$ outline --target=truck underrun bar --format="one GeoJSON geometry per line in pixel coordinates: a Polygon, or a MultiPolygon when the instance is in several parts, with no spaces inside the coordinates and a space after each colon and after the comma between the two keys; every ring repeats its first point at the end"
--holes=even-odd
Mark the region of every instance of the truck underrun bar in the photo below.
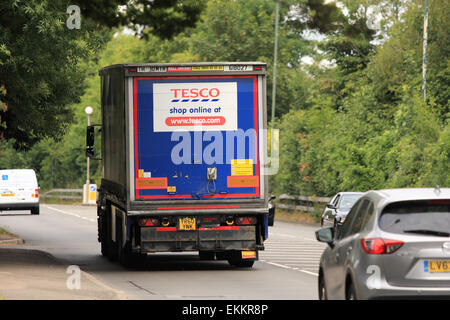
{"type": "MultiPolygon", "coordinates": [[[[206,214],[268,214],[268,208],[244,208],[240,209],[203,209],[198,211],[188,210],[164,210],[164,214],[170,215],[171,214],[177,215],[206,214]]],[[[133,216],[154,215],[161,215],[162,210],[141,210],[139,211],[128,211],[128,216],[133,216]]]]}

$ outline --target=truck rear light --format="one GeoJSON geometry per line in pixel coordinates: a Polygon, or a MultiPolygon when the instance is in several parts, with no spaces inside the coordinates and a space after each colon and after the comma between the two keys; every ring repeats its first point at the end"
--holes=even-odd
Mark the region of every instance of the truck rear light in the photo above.
{"type": "Polygon", "coordinates": [[[163,218],[161,222],[161,225],[165,227],[169,226],[171,222],[170,221],[168,218],[163,218]]]}
{"type": "Polygon", "coordinates": [[[398,240],[394,240],[379,238],[362,238],[361,243],[362,247],[365,252],[371,254],[390,254],[398,250],[404,243],[404,242],[398,240]]]}
{"type": "Polygon", "coordinates": [[[256,218],[254,217],[237,217],[236,220],[236,224],[239,225],[251,225],[256,224],[256,218]]]}
{"type": "Polygon", "coordinates": [[[228,217],[227,217],[225,221],[228,226],[230,226],[234,224],[234,217],[230,216],[228,217]]]}
{"type": "Polygon", "coordinates": [[[159,219],[153,218],[144,218],[139,220],[139,224],[141,227],[146,226],[146,227],[153,226],[158,226],[159,224],[159,219]]]}
{"type": "Polygon", "coordinates": [[[35,189],[35,192],[30,196],[33,198],[38,198],[39,196],[38,189],[35,189]]]}

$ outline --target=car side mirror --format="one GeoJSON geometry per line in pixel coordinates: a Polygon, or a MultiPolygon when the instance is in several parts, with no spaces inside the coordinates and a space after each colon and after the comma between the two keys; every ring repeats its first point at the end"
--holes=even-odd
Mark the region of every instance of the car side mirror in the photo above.
{"type": "Polygon", "coordinates": [[[316,238],[319,242],[323,242],[326,243],[332,247],[334,246],[334,228],[332,227],[325,227],[320,229],[315,232],[316,238]]]}
{"type": "Polygon", "coordinates": [[[328,203],[326,206],[327,208],[332,209],[336,209],[336,208],[332,203],[328,203]]]}

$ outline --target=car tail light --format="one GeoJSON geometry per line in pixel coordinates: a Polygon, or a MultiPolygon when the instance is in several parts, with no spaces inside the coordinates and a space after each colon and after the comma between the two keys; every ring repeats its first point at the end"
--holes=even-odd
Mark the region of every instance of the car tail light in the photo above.
{"type": "Polygon", "coordinates": [[[38,198],[39,196],[38,189],[35,189],[35,193],[33,195],[32,193],[32,198],[38,198]]]}
{"type": "Polygon", "coordinates": [[[404,242],[396,240],[385,239],[381,238],[362,238],[361,243],[362,247],[365,252],[371,254],[389,254],[394,252],[398,250],[404,243],[404,242]]]}
{"type": "Polygon", "coordinates": [[[256,223],[256,218],[254,217],[237,217],[236,220],[236,224],[241,225],[252,225],[256,223]]]}
{"type": "Polygon", "coordinates": [[[158,226],[159,224],[159,220],[155,218],[144,218],[139,220],[139,224],[141,227],[144,226],[148,227],[151,226],[158,226]]]}

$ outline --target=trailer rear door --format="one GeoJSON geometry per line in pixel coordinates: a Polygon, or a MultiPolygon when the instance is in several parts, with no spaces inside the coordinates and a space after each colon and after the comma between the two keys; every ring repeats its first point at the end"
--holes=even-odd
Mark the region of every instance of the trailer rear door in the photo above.
{"type": "Polygon", "coordinates": [[[260,198],[262,183],[260,163],[261,151],[259,131],[262,127],[262,100],[259,96],[258,88],[262,88],[257,81],[262,81],[262,77],[257,75],[187,75],[174,75],[133,77],[134,183],[135,200],[198,200],[236,198],[260,198]]]}

